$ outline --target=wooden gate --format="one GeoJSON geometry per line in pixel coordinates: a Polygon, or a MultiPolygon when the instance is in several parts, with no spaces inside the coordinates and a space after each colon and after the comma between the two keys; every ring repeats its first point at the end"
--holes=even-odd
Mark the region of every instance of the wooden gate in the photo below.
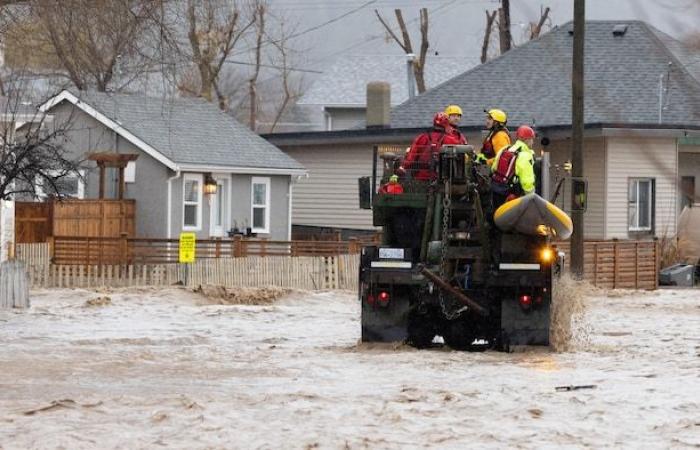
{"type": "Polygon", "coordinates": [[[53,228],[52,207],[51,203],[45,202],[23,202],[17,201],[15,204],[15,243],[37,243],[46,242],[48,237],[53,234],[53,228]]]}
{"type": "Polygon", "coordinates": [[[15,202],[15,243],[30,243],[47,242],[48,237],[57,235],[68,237],[104,237],[119,238],[123,233],[132,238],[135,234],[135,200],[66,199],[61,201],[56,200],[44,202],[15,202]]]}

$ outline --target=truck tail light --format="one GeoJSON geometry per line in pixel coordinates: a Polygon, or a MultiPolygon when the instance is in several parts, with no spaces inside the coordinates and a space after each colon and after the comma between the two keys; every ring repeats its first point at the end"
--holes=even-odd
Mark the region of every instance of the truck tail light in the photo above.
{"type": "Polygon", "coordinates": [[[521,306],[522,307],[526,309],[532,306],[532,298],[530,295],[524,294],[519,297],[519,302],[521,306]]]}
{"type": "Polygon", "coordinates": [[[378,303],[384,306],[388,304],[390,297],[389,293],[386,291],[381,291],[378,296],[378,303]]]}

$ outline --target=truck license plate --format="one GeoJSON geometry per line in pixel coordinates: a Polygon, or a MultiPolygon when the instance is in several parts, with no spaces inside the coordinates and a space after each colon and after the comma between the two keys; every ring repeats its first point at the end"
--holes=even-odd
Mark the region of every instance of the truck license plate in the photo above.
{"type": "Polygon", "coordinates": [[[404,249],[398,248],[379,248],[379,259],[404,259],[404,249]]]}

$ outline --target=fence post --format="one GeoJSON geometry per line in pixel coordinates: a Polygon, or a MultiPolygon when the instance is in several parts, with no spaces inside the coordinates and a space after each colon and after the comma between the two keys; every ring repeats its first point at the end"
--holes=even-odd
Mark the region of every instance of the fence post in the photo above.
{"type": "Polygon", "coordinates": [[[217,259],[221,257],[221,239],[216,239],[215,244],[215,258],[217,258],[217,259]]]}
{"type": "Polygon", "coordinates": [[[639,242],[635,240],[635,289],[639,289],[639,270],[638,266],[639,262],[639,242]]]}
{"type": "Polygon", "coordinates": [[[55,245],[54,236],[48,236],[47,238],[49,263],[51,263],[54,261],[55,251],[55,245]]]}
{"type": "Polygon", "coordinates": [[[659,276],[660,264],[659,243],[658,238],[654,237],[654,249],[655,271],[654,269],[655,277],[655,285],[654,289],[658,289],[659,285],[659,276]]]}
{"type": "Polygon", "coordinates": [[[619,244],[617,240],[613,240],[614,250],[614,262],[613,271],[614,269],[613,278],[613,289],[617,289],[617,284],[619,268],[619,244]]]}
{"type": "Polygon", "coordinates": [[[127,238],[128,234],[125,232],[121,232],[120,235],[120,263],[128,265],[128,242],[127,238]]]}
{"type": "Polygon", "coordinates": [[[359,241],[357,237],[351,237],[350,239],[349,237],[348,252],[350,254],[358,254],[360,248],[359,241]]]}
{"type": "Polygon", "coordinates": [[[235,235],[234,235],[232,243],[233,249],[232,254],[233,252],[233,257],[242,257],[243,255],[242,236],[237,234],[235,235]]]}

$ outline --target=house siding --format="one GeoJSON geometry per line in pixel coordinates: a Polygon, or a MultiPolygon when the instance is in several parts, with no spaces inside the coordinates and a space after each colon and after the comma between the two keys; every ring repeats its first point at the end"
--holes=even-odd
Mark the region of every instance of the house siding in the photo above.
{"type": "MultiPolygon", "coordinates": [[[[294,187],[292,224],[302,225],[362,229],[375,229],[372,225],[372,211],[359,209],[358,178],[371,175],[373,150],[371,145],[341,145],[333,146],[290,147],[283,150],[307,168],[308,178],[302,178],[294,187]]],[[[381,170],[380,164],[377,171],[381,170]]]]}
{"type": "MultiPolygon", "coordinates": [[[[587,210],[584,214],[584,239],[605,239],[606,207],[606,181],[605,177],[606,169],[606,146],[604,138],[587,138],[584,142],[584,177],[588,182],[587,210]]],[[[571,139],[555,140],[545,149],[550,153],[551,168],[550,173],[550,193],[554,195],[557,179],[557,165],[561,168],[566,161],[571,161],[571,139]]],[[[571,185],[568,181],[564,183],[555,204],[570,214],[571,210],[571,185]]],[[[559,177],[563,176],[564,172],[559,168],[559,177]]]]}
{"type": "Polygon", "coordinates": [[[657,237],[675,234],[677,218],[677,185],[678,181],[677,160],[677,145],[675,139],[653,138],[625,138],[611,137],[607,139],[607,167],[608,181],[607,190],[608,210],[606,238],[627,239],[633,237],[628,230],[628,178],[647,177],[655,179],[655,198],[654,233],[657,237]]]}
{"type": "MultiPolygon", "coordinates": [[[[54,116],[57,124],[69,121],[69,129],[66,134],[65,147],[73,157],[83,159],[91,152],[112,152],[137,154],[135,183],[125,183],[125,199],[136,199],[136,218],[135,223],[136,235],[140,237],[164,237],[167,232],[167,197],[166,182],[169,170],[159,162],[87,114],[76,108],[71,104],[65,102],[53,108],[51,112],[54,116]]],[[[94,162],[86,161],[85,198],[99,198],[99,171],[94,162]]],[[[106,171],[105,198],[116,198],[118,190],[118,170],[109,167],[106,171]]]]}
{"type": "MultiPolygon", "coordinates": [[[[258,234],[258,237],[269,238],[273,240],[288,240],[289,222],[288,218],[289,204],[288,190],[291,176],[270,176],[270,222],[269,233],[258,234]]],[[[225,178],[230,184],[229,216],[227,222],[229,226],[243,228],[251,226],[252,221],[251,212],[251,184],[253,176],[258,177],[266,177],[263,175],[215,174],[219,178],[225,178]]],[[[172,226],[171,237],[177,237],[182,230],[184,205],[183,200],[183,174],[172,181],[172,226]]],[[[208,197],[203,194],[202,207],[202,221],[200,229],[195,232],[198,239],[206,239],[210,237],[211,214],[211,206],[208,197]]]]}

